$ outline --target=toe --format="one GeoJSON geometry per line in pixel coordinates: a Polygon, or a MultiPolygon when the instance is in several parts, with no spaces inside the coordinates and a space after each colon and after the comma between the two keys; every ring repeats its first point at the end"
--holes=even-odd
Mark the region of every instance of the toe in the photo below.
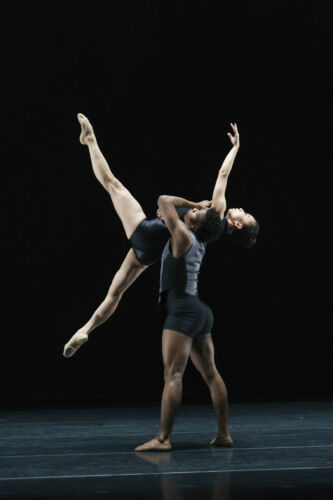
{"type": "Polygon", "coordinates": [[[64,357],[70,358],[68,357],[70,357],[75,353],[75,349],[73,347],[69,346],[65,346],[64,353],[63,352],[64,357]]]}

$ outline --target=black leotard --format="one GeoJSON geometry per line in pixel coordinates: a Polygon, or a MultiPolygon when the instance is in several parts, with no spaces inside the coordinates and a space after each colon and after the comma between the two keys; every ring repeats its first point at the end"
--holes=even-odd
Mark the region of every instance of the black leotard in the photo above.
{"type": "MultiPolygon", "coordinates": [[[[132,248],[140,262],[145,265],[150,265],[160,260],[164,246],[170,235],[169,231],[164,223],[158,217],[150,220],[144,219],[135,230],[129,239],[132,248]]],[[[221,227],[220,240],[225,237],[227,226],[227,220],[225,217],[221,222],[221,227]]],[[[184,216],[190,208],[176,207],[176,210],[181,220],[184,220],[184,216]]]]}
{"type": "MultiPolygon", "coordinates": [[[[131,244],[132,248],[140,262],[145,265],[150,265],[160,260],[164,246],[170,236],[170,232],[164,223],[160,219],[156,218],[151,220],[145,219],[140,223],[131,236],[129,240],[131,244]]],[[[190,208],[176,207],[176,210],[181,220],[184,220],[184,216],[190,208]]]]}

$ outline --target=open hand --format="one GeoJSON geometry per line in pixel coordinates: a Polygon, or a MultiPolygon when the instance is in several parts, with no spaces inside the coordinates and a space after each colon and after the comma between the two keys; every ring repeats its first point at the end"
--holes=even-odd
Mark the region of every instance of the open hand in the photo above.
{"type": "Polygon", "coordinates": [[[233,136],[231,133],[227,133],[233,146],[235,147],[239,147],[240,143],[240,139],[238,131],[237,124],[233,124],[231,122],[230,126],[232,127],[234,134],[233,136]]]}

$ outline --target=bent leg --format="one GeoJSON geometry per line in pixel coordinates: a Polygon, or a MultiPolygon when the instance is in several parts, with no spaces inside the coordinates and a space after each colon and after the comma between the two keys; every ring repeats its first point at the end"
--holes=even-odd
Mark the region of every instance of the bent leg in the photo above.
{"type": "Polygon", "coordinates": [[[88,340],[88,337],[91,332],[101,324],[108,320],[115,311],[124,293],[148,266],[141,264],[137,258],[133,250],[131,249],[114,277],[106,297],[94,313],[88,322],[74,334],[68,343],[64,346],[64,356],[69,357],[73,356],[79,347],[88,340]]]}
{"type": "Polygon", "coordinates": [[[204,379],[209,389],[218,422],[218,434],[216,438],[210,443],[218,446],[231,446],[233,442],[230,436],[228,428],[228,401],[227,390],[224,382],[216,367],[214,357],[214,347],[211,335],[200,335],[194,340],[191,351],[190,356],[193,363],[204,379]]]}
{"type": "Polygon", "coordinates": [[[146,216],[140,204],[113,174],[98,145],[96,137],[94,133],[93,128],[88,119],[83,114],[78,114],[78,118],[81,128],[80,142],[88,146],[90,156],[93,170],[98,180],[110,195],[115,209],[123,225],[127,238],[129,238],[140,223],[146,216]]]}
{"type": "Polygon", "coordinates": [[[155,450],[166,451],[171,449],[170,438],[174,421],[181,402],[182,394],[182,379],[188,360],[192,344],[192,338],[177,332],[164,329],[162,337],[162,351],[164,366],[164,377],[165,383],[162,396],[161,411],[160,428],[156,438],[136,448],[135,451],[153,451],[155,450]]]}

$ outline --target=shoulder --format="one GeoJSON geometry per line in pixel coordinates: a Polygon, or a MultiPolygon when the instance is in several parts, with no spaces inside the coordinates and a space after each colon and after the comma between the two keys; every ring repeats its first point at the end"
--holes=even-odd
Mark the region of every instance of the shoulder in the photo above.
{"type": "Polygon", "coordinates": [[[214,201],[213,199],[210,209],[211,208],[215,209],[220,216],[221,219],[223,219],[226,211],[227,206],[225,196],[222,196],[221,198],[214,201]]]}
{"type": "Polygon", "coordinates": [[[174,231],[172,231],[172,236],[171,240],[172,252],[175,257],[179,257],[187,253],[193,244],[193,240],[190,232],[186,226],[183,222],[179,220],[176,224],[174,231]]]}

